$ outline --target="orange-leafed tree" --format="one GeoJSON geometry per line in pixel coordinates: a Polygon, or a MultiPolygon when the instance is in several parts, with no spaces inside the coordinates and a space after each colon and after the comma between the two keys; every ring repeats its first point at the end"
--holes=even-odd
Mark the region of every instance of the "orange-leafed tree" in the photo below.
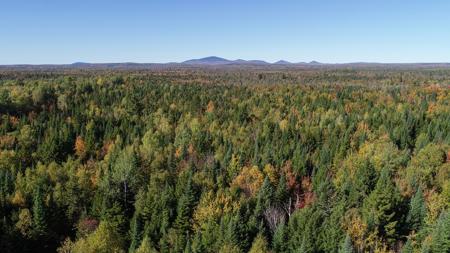
{"type": "Polygon", "coordinates": [[[81,158],[83,158],[86,152],[86,147],[84,139],[80,136],[77,136],[75,143],[75,148],[74,146],[75,154],[81,158]]]}
{"type": "Polygon", "coordinates": [[[247,196],[255,196],[255,195],[263,183],[264,177],[260,170],[259,170],[257,166],[252,166],[254,167],[244,167],[241,172],[232,182],[232,186],[240,188],[247,196]]]}

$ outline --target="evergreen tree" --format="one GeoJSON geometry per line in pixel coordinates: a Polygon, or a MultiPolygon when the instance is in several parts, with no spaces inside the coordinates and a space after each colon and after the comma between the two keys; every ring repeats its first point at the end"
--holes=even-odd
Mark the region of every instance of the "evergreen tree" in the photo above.
{"type": "Polygon", "coordinates": [[[38,186],[34,193],[33,200],[33,230],[36,236],[40,236],[44,235],[47,231],[46,216],[44,202],[42,190],[38,186]]]}
{"type": "Polygon", "coordinates": [[[151,244],[151,243],[148,237],[144,237],[142,241],[141,242],[140,246],[136,249],[135,253],[157,253],[157,252],[151,244]]]}
{"type": "Polygon", "coordinates": [[[422,226],[426,213],[426,207],[425,202],[421,188],[419,186],[419,188],[411,199],[410,202],[410,208],[408,213],[406,222],[407,222],[411,229],[415,231],[419,231],[422,226]]]}
{"type": "Polygon", "coordinates": [[[128,252],[131,253],[135,252],[137,247],[141,244],[142,232],[142,225],[141,218],[139,213],[135,212],[131,221],[130,233],[130,237],[131,241],[130,246],[128,252]]]}
{"type": "Polygon", "coordinates": [[[450,250],[450,215],[446,212],[442,212],[440,215],[438,220],[432,233],[431,249],[433,253],[440,253],[449,252],[450,250]]]}
{"type": "Polygon", "coordinates": [[[423,243],[422,247],[421,248],[420,253],[430,253],[432,252],[430,247],[429,243],[423,243]]]}
{"type": "Polygon", "coordinates": [[[410,239],[408,239],[402,248],[401,253],[413,253],[414,251],[413,252],[413,247],[412,243],[410,239]]]}
{"type": "MultiPolygon", "coordinates": [[[[201,253],[206,251],[206,249],[203,244],[202,239],[202,237],[201,232],[197,232],[194,237],[192,243],[192,247],[191,245],[192,252],[197,253],[201,253]]],[[[208,248],[211,250],[211,247],[208,248]]]]}
{"type": "Polygon", "coordinates": [[[260,202],[262,208],[264,209],[268,207],[272,204],[271,202],[274,194],[273,189],[273,187],[268,176],[266,176],[260,189],[259,190],[257,197],[260,202]]]}
{"type": "Polygon", "coordinates": [[[275,202],[279,205],[283,205],[287,200],[289,196],[289,194],[287,190],[287,186],[286,177],[283,173],[281,176],[277,186],[276,190],[274,194],[274,198],[275,202]]]}
{"type": "Polygon", "coordinates": [[[194,191],[192,183],[192,174],[190,173],[188,177],[188,179],[186,185],[182,194],[178,201],[177,208],[177,215],[175,221],[175,227],[181,231],[189,231],[191,223],[190,224],[190,219],[193,209],[195,202],[195,198],[194,191]]]}
{"type": "Polygon", "coordinates": [[[255,238],[250,249],[249,253],[268,253],[269,251],[267,242],[263,235],[260,232],[255,238]]]}
{"type": "Polygon", "coordinates": [[[279,224],[276,229],[273,236],[272,247],[273,248],[275,252],[279,253],[286,252],[287,240],[286,226],[284,222],[283,222],[279,224]]]}
{"type": "Polygon", "coordinates": [[[101,222],[96,230],[85,238],[82,238],[75,243],[73,247],[72,252],[77,253],[92,253],[90,252],[106,253],[115,252],[120,253],[124,252],[123,247],[124,244],[121,236],[118,232],[116,228],[112,225],[106,222],[101,222]]]}
{"type": "Polygon", "coordinates": [[[186,240],[186,245],[184,250],[183,253],[192,253],[191,244],[189,237],[187,235],[186,240]]]}
{"type": "Polygon", "coordinates": [[[398,190],[391,180],[390,174],[388,170],[384,169],[381,173],[374,190],[370,194],[364,203],[363,211],[368,224],[369,228],[384,236],[391,242],[393,241],[397,234],[396,231],[398,220],[396,217],[397,213],[396,209],[400,201],[400,196],[398,190]]]}
{"type": "Polygon", "coordinates": [[[351,239],[348,233],[340,248],[338,252],[341,253],[352,253],[354,252],[351,239]]]}

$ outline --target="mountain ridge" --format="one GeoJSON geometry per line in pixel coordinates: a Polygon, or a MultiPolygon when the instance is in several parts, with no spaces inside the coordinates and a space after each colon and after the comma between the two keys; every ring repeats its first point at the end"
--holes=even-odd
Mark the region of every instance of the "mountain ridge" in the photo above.
{"type": "Polygon", "coordinates": [[[175,68],[229,68],[258,68],[262,69],[269,68],[353,68],[401,68],[405,69],[412,68],[431,68],[435,67],[450,68],[450,62],[424,63],[392,63],[370,62],[327,63],[315,61],[304,62],[291,62],[281,59],[274,62],[269,62],[262,60],[245,60],[241,58],[235,60],[231,60],[216,56],[202,57],[204,58],[190,59],[179,62],[155,63],[120,62],[115,62],[95,63],[83,61],[78,61],[68,64],[10,64],[0,65],[0,69],[61,69],[77,68],[80,69],[153,69],[157,70],[175,68]]]}

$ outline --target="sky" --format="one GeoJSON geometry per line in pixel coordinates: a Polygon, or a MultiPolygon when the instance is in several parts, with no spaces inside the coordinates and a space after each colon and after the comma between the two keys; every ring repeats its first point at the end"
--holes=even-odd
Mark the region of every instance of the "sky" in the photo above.
{"type": "Polygon", "coordinates": [[[364,62],[450,62],[450,1],[424,0],[334,0],[298,1],[282,0],[240,0],[219,1],[215,0],[121,0],[72,0],[0,0],[0,64],[64,64],[76,62],[175,62],[214,55],[230,59],[259,59],[273,62],[282,59],[294,62],[315,61],[329,63],[364,62]]]}

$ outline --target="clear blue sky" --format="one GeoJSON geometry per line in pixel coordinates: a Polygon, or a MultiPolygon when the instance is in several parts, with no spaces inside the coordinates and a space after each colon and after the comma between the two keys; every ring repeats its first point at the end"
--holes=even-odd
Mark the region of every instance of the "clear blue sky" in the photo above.
{"type": "Polygon", "coordinates": [[[0,0],[0,64],[32,63],[70,63],[78,61],[93,62],[169,62],[214,55],[232,59],[260,59],[271,61],[282,59],[292,61],[351,62],[360,61],[383,62],[450,62],[450,1],[422,0],[379,0],[303,1],[275,0],[271,1],[257,0],[200,1],[150,0],[145,1],[135,0],[110,1],[102,0],[0,0]]]}

